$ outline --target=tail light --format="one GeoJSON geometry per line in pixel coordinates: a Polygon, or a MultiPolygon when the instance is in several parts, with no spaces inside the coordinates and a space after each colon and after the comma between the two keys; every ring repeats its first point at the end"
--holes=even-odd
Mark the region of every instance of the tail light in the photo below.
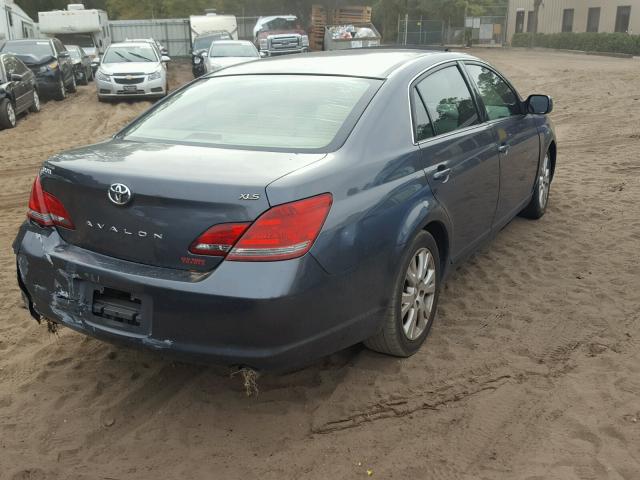
{"type": "Polygon", "coordinates": [[[194,254],[226,257],[227,260],[240,261],[270,261],[291,259],[302,256],[310,249],[318,235],[333,203],[331,193],[317,196],[294,202],[276,206],[265,212],[252,223],[232,223],[213,226],[196,239],[190,246],[189,251],[194,254]]]}
{"type": "Polygon", "coordinates": [[[269,261],[290,259],[300,257],[309,251],[319,233],[332,205],[332,197],[329,193],[277,206],[272,208],[261,215],[244,233],[227,256],[227,260],[240,261],[269,261]]]}
{"type": "Polygon", "coordinates": [[[75,229],[74,225],[68,213],[62,203],[53,195],[47,192],[42,189],[39,176],[37,176],[34,182],[31,193],[27,215],[31,219],[42,226],[51,226],[55,225],[69,229],[75,229]]]}
{"type": "Polygon", "coordinates": [[[219,256],[226,256],[233,246],[250,225],[249,223],[231,223],[227,224],[221,224],[211,227],[193,242],[189,249],[191,253],[200,255],[219,256]]]}

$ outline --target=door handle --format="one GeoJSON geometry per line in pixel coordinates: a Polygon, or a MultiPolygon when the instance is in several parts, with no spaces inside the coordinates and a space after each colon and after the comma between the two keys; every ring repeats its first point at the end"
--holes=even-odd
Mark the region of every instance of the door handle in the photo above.
{"type": "Polygon", "coordinates": [[[508,153],[510,149],[510,145],[505,143],[504,143],[500,145],[499,144],[498,151],[499,153],[508,154],[508,153]]]}
{"type": "Polygon", "coordinates": [[[451,169],[447,168],[443,165],[439,165],[437,169],[437,172],[433,174],[433,179],[445,183],[447,182],[449,178],[451,173],[451,169]]]}

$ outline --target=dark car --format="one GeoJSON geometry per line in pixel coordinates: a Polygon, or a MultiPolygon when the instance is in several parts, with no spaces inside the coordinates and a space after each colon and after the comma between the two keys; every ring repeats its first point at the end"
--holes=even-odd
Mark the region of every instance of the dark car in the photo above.
{"type": "Polygon", "coordinates": [[[37,39],[9,40],[0,48],[0,53],[13,53],[35,74],[38,90],[41,96],[47,96],[59,100],[65,99],[68,92],[76,92],[76,83],[72,61],[69,53],[61,42],[55,38],[37,39]]]}
{"type": "Polygon", "coordinates": [[[73,65],[76,82],[82,85],[87,85],[93,78],[93,72],[91,59],[81,47],[74,45],[65,45],[66,48],[70,55],[73,65]]]}
{"type": "Polygon", "coordinates": [[[194,78],[202,76],[206,71],[206,57],[213,41],[226,40],[233,40],[232,36],[229,32],[220,30],[222,31],[214,31],[201,35],[195,37],[193,41],[192,50],[192,71],[194,78]]]}
{"type": "Polygon", "coordinates": [[[34,75],[18,58],[11,54],[0,54],[0,128],[12,128],[16,126],[16,118],[19,114],[27,111],[36,112],[40,112],[40,102],[38,94],[34,75]]]}
{"type": "Polygon", "coordinates": [[[433,321],[442,283],[452,268],[502,229],[517,214],[539,219],[545,212],[556,161],[556,139],[547,115],[553,107],[550,97],[535,94],[524,101],[505,77],[487,63],[466,54],[401,50],[361,50],[280,57],[234,66],[198,79],[158,103],[107,142],[62,153],[48,160],[35,180],[26,221],[15,239],[19,283],[31,313],[95,337],[221,362],[260,368],[293,367],[362,341],[374,350],[402,357],[414,354],[425,340],[433,321]]]}

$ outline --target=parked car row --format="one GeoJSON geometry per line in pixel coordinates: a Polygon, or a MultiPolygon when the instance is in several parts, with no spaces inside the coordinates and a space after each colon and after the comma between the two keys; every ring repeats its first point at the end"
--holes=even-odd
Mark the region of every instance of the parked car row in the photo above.
{"type": "Polygon", "coordinates": [[[81,47],[74,45],[63,45],[58,38],[46,38],[42,39],[32,39],[12,40],[5,42],[0,49],[0,128],[12,128],[16,126],[17,116],[25,111],[40,112],[40,97],[64,101],[68,93],[76,92],[77,84],[87,85],[93,78],[90,59],[81,47]]]}

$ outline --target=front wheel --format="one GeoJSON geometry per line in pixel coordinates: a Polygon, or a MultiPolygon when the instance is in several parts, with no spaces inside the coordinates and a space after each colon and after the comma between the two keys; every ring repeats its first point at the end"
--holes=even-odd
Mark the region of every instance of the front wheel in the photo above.
{"type": "Polygon", "coordinates": [[[89,78],[87,73],[86,70],[81,71],[82,77],[80,80],[80,85],[88,85],[89,81],[89,78]]]}
{"type": "Polygon", "coordinates": [[[547,152],[543,160],[542,167],[538,175],[532,198],[529,204],[524,208],[520,214],[521,216],[532,219],[539,219],[545,214],[548,203],[551,183],[551,164],[549,151],[547,152]]]}
{"type": "Polygon", "coordinates": [[[33,93],[33,98],[31,107],[29,109],[30,112],[35,113],[40,112],[41,108],[39,96],[36,90],[34,88],[33,93]]]}
{"type": "Polygon", "coordinates": [[[64,100],[66,98],[67,94],[63,79],[61,78],[59,82],[57,90],[55,96],[54,95],[55,100],[60,101],[64,100]]]}
{"type": "Polygon", "coordinates": [[[75,93],[77,90],[77,85],[75,77],[75,74],[72,74],[71,79],[72,79],[70,84],[67,88],[70,93],[75,93]]]}
{"type": "Polygon", "coordinates": [[[0,101],[0,127],[8,129],[16,127],[16,114],[13,105],[9,99],[6,98],[0,101]]]}
{"type": "Polygon", "coordinates": [[[400,270],[391,288],[391,301],[383,320],[382,328],[378,333],[364,342],[368,348],[383,353],[400,357],[407,357],[415,354],[425,340],[431,328],[436,312],[441,280],[441,266],[438,247],[432,235],[426,231],[421,231],[414,239],[406,251],[400,270]]]}

